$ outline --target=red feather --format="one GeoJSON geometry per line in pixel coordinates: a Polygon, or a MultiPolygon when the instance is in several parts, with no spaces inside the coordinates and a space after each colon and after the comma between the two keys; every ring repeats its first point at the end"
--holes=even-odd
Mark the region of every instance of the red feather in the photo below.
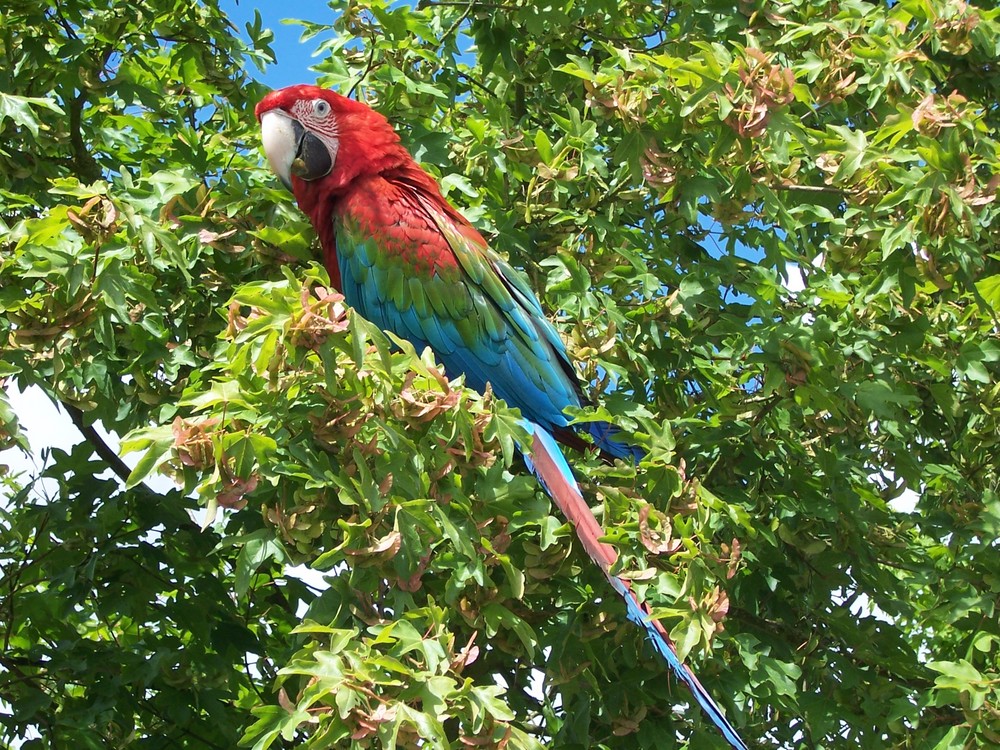
{"type": "MultiPolygon", "coordinates": [[[[385,248],[386,253],[401,260],[404,266],[428,277],[439,272],[452,272],[460,267],[454,251],[423,204],[414,200],[414,191],[408,188],[397,179],[389,180],[381,176],[357,178],[354,189],[338,201],[334,210],[337,216],[348,218],[355,224],[362,235],[376,238],[385,248]]],[[[485,241],[476,233],[477,241],[485,246],[485,241]]],[[[331,258],[326,258],[326,263],[329,267],[331,258]]]]}

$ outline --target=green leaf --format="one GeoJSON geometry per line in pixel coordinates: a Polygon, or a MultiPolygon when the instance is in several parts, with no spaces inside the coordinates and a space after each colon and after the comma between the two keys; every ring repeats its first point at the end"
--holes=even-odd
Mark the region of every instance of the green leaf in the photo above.
{"type": "Polygon", "coordinates": [[[282,547],[272,538],[268,532],[262,530],[246,536],[233,542],[242,542],[241,550],[237,558],[234,585],[234,589],[237,596],[242,597],[246,595],[253,577],[259,568],[266,562],[272,559],[279,563],[284,562],[285,556],[282,547]]]}
{"type": "Polygon", "coordinates": [[[1000,312],[1000,274],[996,274],[982,279],[976,282],[975,286],[978,292],[991,307],[996,312],[1000,312]]]}
{"type": "Polygon", "coordinates": [[[171,451],[175,441],[171,426],[139,430],[132,432],[123,439],[121,445],[121,451],[123,455],[140,450],[145,451],[132,470],[126,483],[126,487],[130,488],[136,486],[156,470],[171,457],[171,451]]]}
{"type": "Polygon", "coordinates": [[[853,129],[843,126],[831,126],[831,130],[840,136],[844,145],[841,150],[843,157],[834,176],[835,181],[845,181],[852,177],[865,162],[868,145],[866,134],[862,129],[853,129]]]}
{"type": "Polygon", "coordinates": [[[970,663],[963,658],[956,662],[946,661],[933,661],[926,663],[928,668],[939,673],[939,677],[936,678],[935,683],[939,688],[952,688],[958,690],[968,690],[972,684],[986,683],[986,678],[970,663]]]}
{"type": "Polygon", "coordinates": [[[54,99],[42,97],[26,97],[0,92],[0,125],[6,119],[10,119],[17,125],[25,128],[34,136],[38,136],[40,124],[33,109],[42,108],[61,115],[65,114],[63,110],[54,99]]]}
{"type": "Polygon", "coordinates": [[[947,730],[940,740],[933,746],[932,750],[958,750],[967,746],[969,731],[966,727],[954,726],[947,730]]]}

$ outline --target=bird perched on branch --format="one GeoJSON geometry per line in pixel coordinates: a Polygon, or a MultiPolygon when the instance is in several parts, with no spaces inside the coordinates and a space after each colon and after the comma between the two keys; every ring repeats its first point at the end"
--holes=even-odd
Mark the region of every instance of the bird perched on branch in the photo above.
{"type": "Polygon", "coordinates": [[[363,317],[411,342],[418,351],[429,345],[451,378],[463,374],[468,385],[481,391],[490,383],[496,395],[520,410],[532,442],[522,447],[525,460],[564,515],[572,522],[584,547],[625,601],[629,618],[644,628],[652,643],[735,749],[747,747],[692,671],[682,663],[663,625],[649,617],[648,606],[637,597],[628,581],[610,573],[618,553],[600,540],[604,533],[584,499],[557,440],[574,446],[585,442],[576,431],[584,432],[607,457],[641,459],[642,451],[626,443],[614,426],[597,421],[573,426],[564,410],[584,404],[582,391],[564,345],[525,280],[494,251],[462,215],[444,199],[435,180],[415,162],[385,118],[364,104],[316,86],[298,85],[271,92],[256,107],[265,153],[273,171],[292,193],[318,233],[331,282],[363,317]]]}

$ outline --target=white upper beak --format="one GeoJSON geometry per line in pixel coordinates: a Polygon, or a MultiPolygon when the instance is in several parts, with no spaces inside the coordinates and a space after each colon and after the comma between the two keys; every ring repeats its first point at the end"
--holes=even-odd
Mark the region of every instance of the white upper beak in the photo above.
{"type": "Polygon", "coordinates": [[[298,135],[294,126],[297,124],[291,117],[281,110],[271,110],[262,115],[261,122],[262,145],[271,168],[286,187],[291,191],[291,170],[298,146],[298,135]]]}

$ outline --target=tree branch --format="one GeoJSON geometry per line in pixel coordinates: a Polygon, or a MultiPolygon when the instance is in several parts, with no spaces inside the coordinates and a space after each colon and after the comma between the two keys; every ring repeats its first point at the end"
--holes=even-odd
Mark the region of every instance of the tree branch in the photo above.
{"type": "Polygon", "coordinates": [[[93,182],[101,178],[100,167],[87,148],[82,135],[82,111],[87,99],[87,89],[82,89],[69,105],[69,132],[73,155],[73,164],[74,170],[83,182],[93,182]]]}
{"type": "MultiPolygon", "coordinates": [[[[81,80],[79,92],[69,105],[69,132],[73,155],[74,170],[78,178],[85,182],[94,182],[100,179],[102,175],[102,170],[84,142],[82,131],[82,115],[83,109],[87,102],[90,91],[81,80]]],[[[97,75],[104,69],[115,50],[115,46],[108,43],[101,52],[97,67],[97,75]]]]}
{"type": "Polygon", "coordinates": [[[104,440],[94,427],[84,422],[83,413],[80,409],[62,400],[61,403],[66,410],[71,420],[84,437],[93,447],[98,456],[108,464],[109,468],[125,483],[128,479],[132,471],[118,455],[104,440]]]}

